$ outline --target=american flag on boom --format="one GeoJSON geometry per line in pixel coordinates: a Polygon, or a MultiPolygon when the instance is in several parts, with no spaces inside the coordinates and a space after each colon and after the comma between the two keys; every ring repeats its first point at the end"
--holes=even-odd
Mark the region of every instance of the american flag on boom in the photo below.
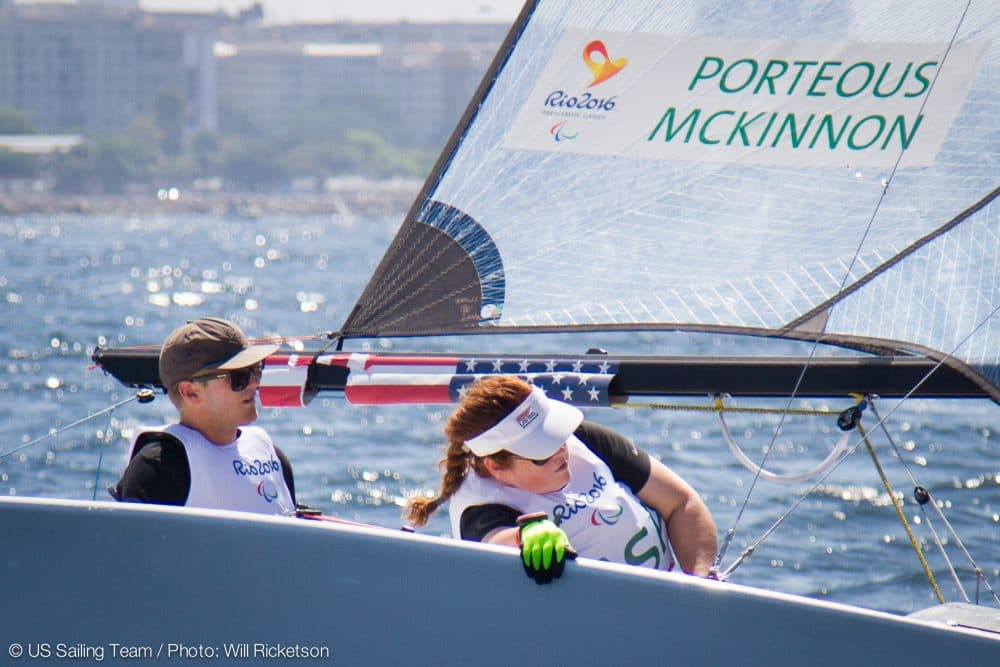
{"type": "Polygon", "coordinates": [[[262,407],[303,407],[310,401],[305,392],[308,375],[308,368],[313,359],[313,356],[303,356],[292,354],[274,354],[265,359],[263,372],[258,392],[262,407]]]}
{"type": "Polygon", "coordinates": [[[617,364],[601,358],[575,358],[529,359],[520,358],[383,356],[355,353],[323,355],[316,363],[344,366],[350,371],[345,389],[345,396],[349,403],[370,405],[407,403],[442,404],[458,402],[473,382],[487,375],[516,375],[543,389],[549,397],[580,406],[606,406],[610,404],[608,387],[618,369],[617,364]]]}

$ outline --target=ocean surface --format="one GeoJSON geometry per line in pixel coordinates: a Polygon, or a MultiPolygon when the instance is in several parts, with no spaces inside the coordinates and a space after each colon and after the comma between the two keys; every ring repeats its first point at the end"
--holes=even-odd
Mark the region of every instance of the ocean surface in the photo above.
{"type": "MultiPolygon", "coordinates": [[[[164,395],[146,406],[133,402],[67,429],[62,428],[130,397],[133,393],[89,363],[94,347],[159,344],[170,330],[193,317],[212,315],[234,319],[252,336],[312,336],[338,328],[359,295],[404,214],[369,219],[344,216],[230,218],[173,213],[168,202],[156,212],[133,217],[45,216],[0,218],[0,494],[107,500],[106,488],[121,472],[131,431],[139,424],[161,424],[175,413],[164,395]]],[[[894,612],[907,612],[935,604],[934,595],[863,445],[815,488],[812,482],[781,485],[755,479],[729,452],[716,417],[704,412],[631,408],[590,410],[587,417],[617,429],[682,475],[703,495],[717,521],[721,540],[733,530],[724,568],[764,534],[770,534],[732,575],[731,581],[894,612]]],[[[392,527],[402,526],[401,506],[408,495],[437,489],[447,406],[356,407],[340,398],[321,396],[305,409],[263,410],[260,421],[293,461],[299,500],[335,516],[392,527]]],[[[988,401],[878,401],[905,463],[919,484],[931,490],[958,536],[995,588],[1000,584],[1000,408],[988,401]]],[[[807,354],[809,347],[718,336],[658,335],[645,333],[534,337],[379,340],[349,342],[344,349],[553,353],[581,353],[594,346],[616,353],[807,354]]],[[[835,416],[850,400],[796,402],[794,406],[833,411],[833,416],[788,416],[774,439],[778,416],[738,413],[726,417],[735,437],[754,459],[774,440],[767,466],[790,475],[816,467],[837,440],[835,416]]],[[[912,500],[913,484],[870,414],[866,419],[878,456],[894,485],[948,600],[961,599],[920,509],[912,500]]],[[[969,597],[986,599],[971,566],[940,519],[930,516],[969,597]]],[[[448,528],[443,509],[424,531],[441,536],[448,528]]],[[[745,407],[783,407],[785,402],[740,402],[745,407]]],[[[704,407],[708,398],[669,402],[704,407]]]]}

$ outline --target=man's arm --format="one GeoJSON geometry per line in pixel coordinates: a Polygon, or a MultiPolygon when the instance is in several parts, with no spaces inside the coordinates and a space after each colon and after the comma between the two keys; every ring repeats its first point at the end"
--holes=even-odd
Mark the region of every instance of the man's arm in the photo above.
{"type": "Polygon", "coordinates": [[[294,479],[292,468],[290,461],[280,448],[274,446],[275,451],[282,467],[282,474],[285,482],[290,494],[293,504],[299,508],[296,498],[294,479]]]}
{"type": "Polygon", "coordinates": [[[190,469],[183,445],[164,438],[151,441],[142,447],[130,461],[116,487],[116,496],[118,500],[128,502],[139,502],[170,505],[185,505],[190,489],[190,469]]]}

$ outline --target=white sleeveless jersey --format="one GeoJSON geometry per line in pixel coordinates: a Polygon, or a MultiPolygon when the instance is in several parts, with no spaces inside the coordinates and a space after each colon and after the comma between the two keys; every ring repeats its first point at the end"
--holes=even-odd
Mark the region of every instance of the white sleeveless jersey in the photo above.
{"type": "Polygon", "coordinates": [[[189,464],[191,483],[185,506],[268,514],[294,513],[294,504],[284,479],[281,464],[269,435],[262,428],[251,426],[241,427],[237,439],[228,445],[216,445],[207,440],[200,432],[180,424],[174,424],[161,429],[177,438],[184,446],[189,464]]]}
{"type": "Polygon", "coordinates": [[[470,506],[496,504],[507,506],[522,514],[544,512],[567,534],[570,544],[584,557],[671,571],[674,564],[673,554],[664,522],[658,513],[645,507],[627,487],[615,480],[608,465],[573,435],[568,442],[570,480],[564,488],[556,492],[538,494],[511,487],[492,478],[483,478],[470,470],[459,490],[450,499],[449,511],[453,537],[461,538],[460,525],[462,513],[470,506]]]}

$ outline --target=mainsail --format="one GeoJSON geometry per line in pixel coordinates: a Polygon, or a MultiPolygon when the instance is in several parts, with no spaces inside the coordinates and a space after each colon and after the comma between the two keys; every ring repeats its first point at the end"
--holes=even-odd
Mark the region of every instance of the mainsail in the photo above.
{"type": "Polygon", "coordinates": [[[651,329],[725,332],[823,341],[883,353],[913,352],[946,361],[966,373],[990,395],[1000,398],[1000,130],[996,122],[1000,84],[1000,27],[993,2],[966,0],[746,2],[592,2],[541,0],[527,3],[447,149],[340,333],[345,337],[543,330],[651,329]]]}

